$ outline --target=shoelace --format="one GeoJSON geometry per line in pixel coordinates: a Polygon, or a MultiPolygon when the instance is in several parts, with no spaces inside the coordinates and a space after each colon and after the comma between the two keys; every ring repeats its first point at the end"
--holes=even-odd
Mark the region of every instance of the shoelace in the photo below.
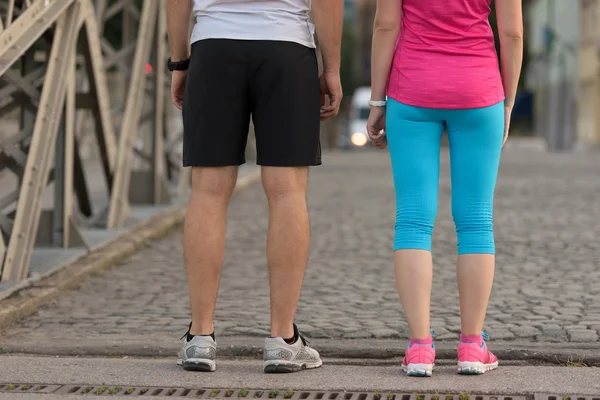
{"type": "Polygon", "coordinates": [[[192,324],[192,323],[191,321],[187,331],[180,339],[181,340],[182,340],[186,337],[187,337],[190,332],[192,324]]]}
{"type": "Polygon", "coordinates": [[[309,342],[308,340],[299,333],[298,332],[298,336],[299,338],[302,342],[304,346],[308,346],[309,342]]]}

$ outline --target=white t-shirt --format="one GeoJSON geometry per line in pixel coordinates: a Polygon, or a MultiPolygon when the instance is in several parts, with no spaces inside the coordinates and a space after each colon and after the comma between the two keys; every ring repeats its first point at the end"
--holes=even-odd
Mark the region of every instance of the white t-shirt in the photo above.
{"type": "Polygon", "coordinates": [[[193,9],[196,20],[190,42],[206,39],[270,40],[295,42],[308,47],[314,48],[314,26],[309,20],[311,5],[311,0],[194,0],[193,9]]]}

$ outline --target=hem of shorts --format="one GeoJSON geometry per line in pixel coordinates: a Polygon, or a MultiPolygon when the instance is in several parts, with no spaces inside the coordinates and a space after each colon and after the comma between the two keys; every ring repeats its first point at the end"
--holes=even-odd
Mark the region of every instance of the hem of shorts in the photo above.
{"type": "Polygon", "coordinates": [[[263,167],[307,167],[318,166],[322,165],[322,161],[320,158],[319,160],[310,162],[287,162],[289,161],[281,162],[270,162],[257,160],[256,165],[263,167]]]}
{"type": "Polygon", "coordinates": [[[246,38],[232,37],[225,35],[209,35],[207,36],[203,36],[196,38],[192,38],[191,45],[199,41],[205,40],[218,39],[224,40],[247,41],[264,41],[287,42],[295,43],[305,47],[315,49],[317,44],[313,41],[311,42],[307,42],[297,38],[281,36],[277,37],[253,38],[246,38]]]}
{"type": "Polygon", "coordinates": [[[393,94],[388,93],[387,96],[398,102],[402,103],[402,104],[414,107],[439,109],[456,110],[470,109],[485,108],[497,105],[505,100],[505,96],[501,96],[496,100],[489,100],[472,103],[464,103],[459,105],[444,103],[421,101],[415,101],[415,100],[393,94]]]}
{"type": "Polygon", "coordinates": [[[182,163],[183,167],[221,167],[240,166],[246,163],[246,161],[238,161],[234,162],[194,162],[182,163]]]}

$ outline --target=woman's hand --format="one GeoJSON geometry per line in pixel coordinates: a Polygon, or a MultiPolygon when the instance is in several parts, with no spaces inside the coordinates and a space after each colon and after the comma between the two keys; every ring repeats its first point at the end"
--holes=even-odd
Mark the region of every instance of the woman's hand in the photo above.
{"type": "Polygon", "coordinates": [[[512,106],[505,106],[504,111],[504,136],[502,144],[503,147],[508,138],[510,126],[512,110],[512,106]]]}
{"type": "Polygon", "coordinates": [[[387,148],[387,139],[385,131],[385,125],[386,113],[384,107],[371,107],[371,109],[367,124],[367,131],[370,139],[371,139],[374,146],[380,149],[384,149],[387,148]]]}

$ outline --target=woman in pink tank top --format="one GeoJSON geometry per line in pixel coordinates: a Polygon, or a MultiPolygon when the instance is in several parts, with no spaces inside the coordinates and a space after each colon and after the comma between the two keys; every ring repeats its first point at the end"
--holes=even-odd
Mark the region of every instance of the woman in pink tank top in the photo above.
{"type": "Polygon", "coordinates": [[[501,150],[508,135],[510,119],[521,69],[523,44],[522,0],[497,0],[495,4],[501,48],[499,63],[489,20],[492,0],[378,0],[373,39],[371,112],[367,128],[375,147],[389,149],[396,193],[396,217],[394,247],[396,282],[410,331],[410,340],[402,366],[410,376],[431,376],[435,358],[435,349],[430,331],[430,302],[432,283],[431,235],[437,210],[441,139],[444,131],[448,133],[452,188],[452,211],[457,233],[457,276],[460,299],[461,333],[458,348],[458,373],[480,374],[498,367],[498,360],[487,348],[482,331],[493,280],[495,264],[495,247],[493,229],[493,200],[501,150]]]}

